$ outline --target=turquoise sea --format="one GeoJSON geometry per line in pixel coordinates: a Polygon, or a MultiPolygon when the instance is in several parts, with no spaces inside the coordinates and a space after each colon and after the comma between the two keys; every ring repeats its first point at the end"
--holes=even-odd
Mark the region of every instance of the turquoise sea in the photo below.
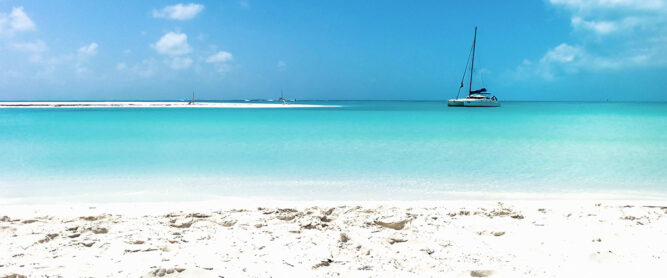
{"type": "Polygon", "coordinates": [[[341,107],[277,109],[163,108],[0,108],[0,200],[73,200],[77,201],[192,200],[221,197],[268,197],[281,199],[390,200],[439,199],[492,196],[505,193],[526,193],[536,197],[554,194],[638,194],[649,197],[667,196],[667,103],[504,102],[501,108],[476,108],[448,107],[443,102],[370,101],[316,101],[303,103],[337,105],[341,107]]]}

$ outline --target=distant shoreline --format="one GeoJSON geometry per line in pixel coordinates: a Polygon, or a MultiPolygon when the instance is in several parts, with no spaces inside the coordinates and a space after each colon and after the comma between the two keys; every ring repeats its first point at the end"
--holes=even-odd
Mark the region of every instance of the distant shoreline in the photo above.
{"type": "Polygon", "coordinates": [[[333,107],[341,107],[338,105],[326,105],[304,104],[260,103],[244,103],[222,102],[200,102],[193,104],[186,102],[114,102],[104,101],[102,102],[0,102],[0,108],[105,108],[109,107],[130,108],[310,108],[333,107]]]}

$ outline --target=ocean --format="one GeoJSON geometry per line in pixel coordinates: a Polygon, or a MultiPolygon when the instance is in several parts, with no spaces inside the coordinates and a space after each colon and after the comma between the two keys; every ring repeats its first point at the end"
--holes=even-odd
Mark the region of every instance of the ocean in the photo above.
{"type": "Polygon", "coordinates": [[[448,107],[444,102],[378,101],[315,101],[303,103],[334,105],[338,107],[280,109],[264,108],[242,109],[216,108],[0,108],[0,200],[30,202],[59,200],[72,201],[125,201],[200,200],[222,197],[250,197],[298,200],[427,200],[514,196],[533,198],[595,194],[647,198],[667,196],[667,103],[561,102],[504,102],[500,108],[448,107]]]}

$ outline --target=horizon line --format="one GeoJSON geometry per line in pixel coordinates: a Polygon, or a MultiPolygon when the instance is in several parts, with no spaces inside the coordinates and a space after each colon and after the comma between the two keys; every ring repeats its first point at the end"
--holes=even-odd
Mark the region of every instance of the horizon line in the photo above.
{"type": "MultiPolygon", "coordinates": [[[[190,100],[184,99],[114,99],[92,100],[83,99],[75,100],[64,99],[53,100],[44,99],[40,100],[0,100],[0,102],[187,102],[190,100]]],[[[626,102],[649,103],[660,103],[667,102],[667,100],[587,100],[504,100],[501,102],[588,102],[603,103],[607,102],[620,103],[626,102]]],[[[439,100],[430,100],[426,99],[422,100],[396,99],[297,99],[293,100],[297,102],[304,101],[361,101],[370,102],[375,101],[379,102],[383,101],[400,102],[447,102],[447,99],[439,100]]],[[[242,102],[259,102],[264,101],[273,102],[277,101],[277,97],[276,99],[209,99],[195,100],[199,102],[223,102],[227,101],[242,102]]]]}

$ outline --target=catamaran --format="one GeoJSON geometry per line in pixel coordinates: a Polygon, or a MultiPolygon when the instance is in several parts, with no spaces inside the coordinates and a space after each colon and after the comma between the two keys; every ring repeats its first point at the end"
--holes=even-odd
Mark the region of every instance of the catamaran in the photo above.
{"type": "Polygon", "coordinates": [[[482,107],[496,107],[500,106],[500,104],[495,96],[489,97],[490,93],[488,93],[486,88],[482,88],[477,90],[472,90],[472,81],[474,69],[474,61],[475,55],[476,39],[477,27],[475,27],[474,38],[471,53],[472,60],[467,61],[471,61],[470,65],[469,95],[465,98],[459,99],[460,90],[464,87],[464,80],[466,75],[468,63],[466,66],[460,85],[457,95],[456,99],[448,99],[448,106],[482,107]]]}

